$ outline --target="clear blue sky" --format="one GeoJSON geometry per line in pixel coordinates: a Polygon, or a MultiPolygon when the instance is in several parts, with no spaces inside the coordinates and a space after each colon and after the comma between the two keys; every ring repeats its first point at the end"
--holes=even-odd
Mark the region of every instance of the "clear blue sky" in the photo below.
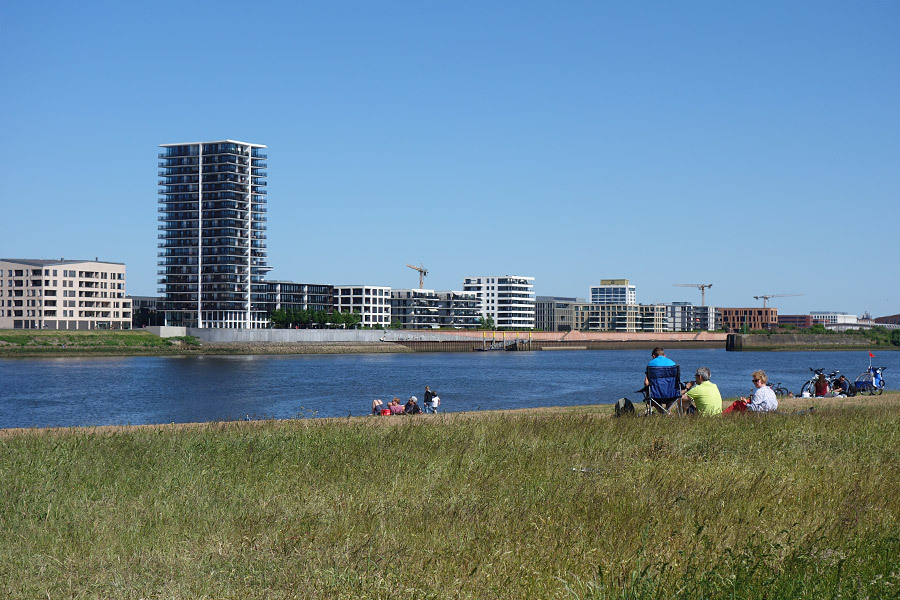
{"type": "Polygon", "coordinates": [[[897,223],[900,182],[900,1],[525,2],[4,2],[0,11],[2,257],[93,258],[127,263],[129,293],[152,296],[157,289],[157,145],[229,138],[269,145],[269,277],[319,283],[364,283],[416,288],[419,278],[405,263],[424,264],[430,271],[425,287],[457,290],[466,275],[513,274],[534,276],[537,295],[584,296],[601,278],[631,278],[641,302],[684,300],[699,303],[699,291],[675,283],[713,283],[706,302],[721,306],[758,306],[754,294],[804,294],[770,301],[783,313],[832,310],[882,315],[900,312],[897,223]]]}

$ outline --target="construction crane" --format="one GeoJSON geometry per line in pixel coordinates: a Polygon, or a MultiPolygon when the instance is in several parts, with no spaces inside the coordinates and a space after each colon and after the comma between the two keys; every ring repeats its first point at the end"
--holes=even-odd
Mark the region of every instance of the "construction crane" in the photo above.
{"type": "Polygon", "coordinates": [[[420,262],[420,266],[416,266],[409,264],[405,265],[410,268],[419,272],[419,282],[420,284],[419,289],[423,289],[424,281],[424,277],[428,275],[428,271],[420,262]]]}
{"type": "Polygon", "coordinates": [[[781,297],[802,296],[802,294],[770,294],[766,295],[760,295],[754,296],[754,299],[763,299],[763,308],[766,308],[766,303],[768,299],[772,298],[781,297]]]}
{"type": "Polygon", "coordinates": [[[701,290],[701,306],[705,306],[705,292],[706,288],[711,288],[713,284],[673,284],[673,286],[678,287],[695,287],[701,290]]]}

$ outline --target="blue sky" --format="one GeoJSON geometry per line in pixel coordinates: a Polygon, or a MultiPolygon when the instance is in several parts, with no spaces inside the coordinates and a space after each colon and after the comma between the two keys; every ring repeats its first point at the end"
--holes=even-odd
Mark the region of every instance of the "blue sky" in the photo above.
{"type": "Polygon", "coordinates": [[[828,310],[884,315],[900,312],[900,272],[896,259],[900,148],[900,1],[835,2],[522,2],[5,2],[0,10],[2,232],[0,257],[93,258],[127,263],[130,294],[156,294],[157,156],[159,143],[228,139],[268,144],[270,277],[307,282],[417,287],[419,277],[405,263],[425,264],[429,289],[458,289],[467,275],[534,275],[537,295],[584,296],[601,278],[630,278],[641,302],[699,301],[699,291],[675,283],[713,283],[706,302],[720,306],[758,306],[754,294],[804,294],[769,301],[784,314],[828,310]]]}

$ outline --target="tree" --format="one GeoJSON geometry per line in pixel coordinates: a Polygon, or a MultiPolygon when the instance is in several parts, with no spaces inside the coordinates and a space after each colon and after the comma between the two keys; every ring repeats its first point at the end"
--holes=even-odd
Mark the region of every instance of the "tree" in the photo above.
{"type": "Polygon", "coordinates": [[[478,328],[484,330],[493,330],[495,326],[494,320],[492,316],[488,315],[486,316],[480,316],[478,319],[478,328]]]}
{"type": "Polygon", "coordinates": [[[270,320],[274,328],[285,328],[289,326],[289,317],[287,312],[283,309],[279,309],[272,312],[270,316],[270,320]]]}
{"type": "Polygon", "coordinates": [[[344,323],[348,328],[356,328],[361,321],[361,315],[358,311],[354,311],[351,313],[346,313],[343,315],[344,323]]]}

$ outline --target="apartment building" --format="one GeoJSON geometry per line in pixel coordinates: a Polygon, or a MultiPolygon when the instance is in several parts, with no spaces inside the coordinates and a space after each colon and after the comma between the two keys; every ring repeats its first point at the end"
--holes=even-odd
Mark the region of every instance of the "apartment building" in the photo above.
{"type": "Polygon", "coordinates": [[[627,333],[632,332],[666,332],[666,305],[613,304],[603,303],[575,303],[574,307],[574,323],[575,329],[585,331],[610,331],[627,333]]]}
{"type": "Polygon", "coordinates": [[[205,328],[260,328],[268,326],[264,278],[268,270],[266,244],[266,146],[232,140],[163,144],[159,159],[159,266],[161,305],[169,325],[205,328]]]}
{"type": "Polygon", "coordinates": [[[727,331],[758,330],[777,328],[778,318],[777,308],[770,307],[766,308],[752,307],[742,307],[738,308],[722,308],[722,327],[727,331]]]}
{"type": "Polygon", "coordinates": [[[57,330],[130,329],[132,315],[131,300],[126,297],[126,269],[123,263],[97,261],[26,259],[0,259],[0,329],[50,329],[57,330]]]}
{"type": "Polygon", "coordinates": [[[274,280],[265,281],[266,306],[268,315],[275,310],[283,309],[319,311],[332,312],[334,305],[334,286],[323,284],[313,284],[274,280]]]}
{"type": "Polygon", "coordinates": [[[474,293],[458,291],[438,291],[422,289],[391,290],[391,325],[407,329],[433,329],[440,328],[477,329],[480,310],[479,298],[474,293]]]}
{"type": "Polygon", "coordinates": [[[463,291],[473,293],[478,297],[481,305],[481,316],[493,318],[495,327],[502,329],[535,329],[535,310],[534,277],[505,275],[507,276],[497,276],[465,277],[463,283],[463,291]]]}
{"type": "Polygon", "coordinates": [[[630,283],[628,279],[602,279],[600,285],[591,286],[590,291],[590,302],[594,304],[607,304],[630,305],[636,304],[636,287],[630,283]]]}
{"type": "Polygon", "coordinates": [[[699,331],[713,331],[722,329],[722,314],[721,309],[710,306],[696,306],[689,302],[674,302],[666,305],[667,331],[674,332],[699,331]]]}
{"type": "Polygon", "coordinates": [[[579,303],[586,303],[585,299],[581,298],[571,297],[537,296],[535,304],[535,328],[544,331],[571,331],[574,326],[574,304],[579,303]]]}
{"type": "Polygon", "coordinates": [[[391,288],[384,286],[358,285],[343,285],[334,287],[333,298],[333,309],[343,312],[358,312],[361,318],[360,327],[388,328],[391,321],[391,288]]]}

